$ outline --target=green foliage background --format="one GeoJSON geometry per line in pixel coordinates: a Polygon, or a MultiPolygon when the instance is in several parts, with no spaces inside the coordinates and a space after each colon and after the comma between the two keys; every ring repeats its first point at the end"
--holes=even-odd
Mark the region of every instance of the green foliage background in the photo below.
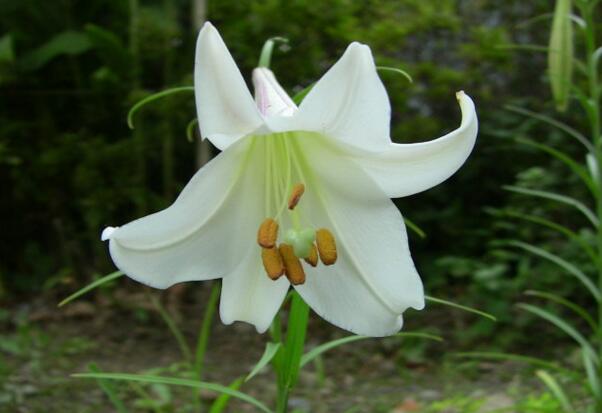
{"type": "MultiPolygon", "coordinates": [[[[570,296],[575,283],[551,265],[500,245],[499,240],[513,238],[554,245],[579,263],[585,261],[569,242],[503,216],[508,209],[538,213],[553,206],[503,191],[502,185],[517,183],[574,194],[572,179],[558,163],[513,140],[521,135],[571,151],[559,133],[503,109],[509,102],[540,111],[553,111],[545,80],[545,55],[502,47],[513,42],[541,44],[547,43],[549,22],[520,23],[550,10],[549,1],[459,0],[425,1],[421,0],[211,1],[207,5],[207,17],[217,26],[246,77],[255,65],[263,42],[273,35],[287,36],[290,45],[276,50],[272,66],[283,86],[293,94],[317,79],[342,53],[348,43],[355,40],[371,45],[378,64],[399,67],[413,75],[413,84],[394,74],[381,74],[393,106],[393,138],[399,142],[416,142],[442,135],[459,125],[459,111],[453,94],[462,88],[474,98],[479,114],[481,131],[475,151],[465,166],[449,181],[423,194],[396,201],[403,212],[429,234],[425,240],[412,236],[413,255],[430,293],[488,310],[501,318],[499,325],[460,317],[444,321],[466,342],[492,336],[501,347],[518,344],[525,339],[517,334],[498,334],[511,319],[514,326],[541,328],[527,315],[513,311],[512,305],[526,288],[557,289],[570,296]]],[[[74,1],[8,0],[0,4],[0,298],[9,302],[36,293],[62,292],[113,269],[104,244],[98,238],[103,226],[120,224],[169,205],[195,170],[195,146],[186,140],[185,127],[195,115],[192,94],[180,94],[144,108],[135,119],[136,130],[129,130],[125,121],[127,111],[136,100],[167,87],[192,84],[195,35],[191,0],[74,1]]],[[[555,205],[556,219],[579,231],[582,219],[555,205]]]]}

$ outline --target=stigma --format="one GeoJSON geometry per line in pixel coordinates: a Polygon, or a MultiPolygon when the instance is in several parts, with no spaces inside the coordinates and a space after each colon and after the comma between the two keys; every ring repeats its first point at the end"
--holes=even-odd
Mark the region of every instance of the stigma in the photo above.
{"type": "Polygon", "coordinates": [[[305,190],[305,184],[298,183],[293,186],[288,198],[288,210],[292,217],[293,226],[284,232],[283,242],[278,242],[278,234],[282,229],[278,222],[276,217],[269,217],[263,220],[257,232],[257,242],[261,249],[261,256],[264,269],[268,277],[276,282],[284,274],[292,285],[300,285],[305,283],[306,275],[302,260],[311,267],[317,267],[320,261],[323,265],[334,265],[337,259],[337,251],[335,238],[331,231],[326,228],[301,227],[297,208],[305,190]]]}

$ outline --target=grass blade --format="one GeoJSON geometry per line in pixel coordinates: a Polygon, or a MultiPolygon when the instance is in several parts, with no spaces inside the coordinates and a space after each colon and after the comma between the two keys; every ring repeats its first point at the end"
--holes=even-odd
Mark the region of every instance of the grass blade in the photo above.
{"type": "Polygon", "coordinates": [[[450,301],[437,298],[430,296],[425,296],[425,299],[430,302],[444,305],[458,309],[478,315],[488,319],[495,322],[497,321],[497,318],[491,314],[474,308],[455,303],[450,301]]]}
{"type": "Polygon", "coordinates": [[[576,413],[566,395],[559,384],[550,374],[543,370],[540,370],[535,373],[541,381],[547,386],[558,401],[561,405],[565,413],[576,413]]]}
{"type": "Polygon", "coordinates": [[[480,352],[477,351],[473,352],[461,352],[453,354],[458,357],[484,359],[509,361],[520,362],[543,368],[551,369],[572,377],[581,377],[579,373],[565,368],[553,362],[534,357],[508,353],[490,352],[480,352]]]}
{"type": "Polygon", "coordinates": [[[514,211],[503,211],[503,214],[512,217],[520,219],[541,225],[547,227],[563,234],[573,241],[577,243],[582,249],[591,259],[593,263],[597,266],[599,261],[597,254],[585,240],[575,232],[564,226],[556,223],[545,218],[534,215],[525,214],[514,211]]]}
{"type": "Polygon", "coordinates": [[[581,202],[571,197],[547,191],[537,190],[514,186],[503,186],[504,189],[509,191],[541,198],[549,199],[569,205],[580,211],[593,225],[596,229],[598,227],[599,223],[598,219],[590,209],[581,202]]]}
{"type": "Polygon", "coordinates": [[[589,342],[584,337],[581,333],[580,333],[572,326],[565,321],[554,314],[542,308],[529,304],[519,303],[517,306],[540,317],[553,324],[580,344],[583,349],[596,365],[599,363],[595,351],[589,342]]]}
{"type": "MultiPolygon", "coordinates": [[[[208,413],[222,413],[227,406],[228,403],[232,396],[229,394],[223,393],[216,399],[209,409],[208,413]]],[[[227,387],[233,390],[238,390],[244,382],[244,377],[239,377],[227,387]]]]}
{"type": "Polygon", "coordinates": [[[192,354],[189,346],[183,334],[173,319],[168,312],[161,303],[155,296],[155,295],[146,291],[149,298],[151,302],[160,315],[163,320],[174,337],[179,347],[183,357],[188,363],[192,363],[192,354]]]}
{"type": "Polygon", "coordinates": [[[549,48],[546,46],[534,44],[519,44],[509,43],[507,44],[500,44],[495,46],[496,49],[503,50],[520,50],[529,51],[544,52],[548,52],[549,48]]]}
{"type": "Polygon", "coordinates": [[[579,268],[565,260],[555,255],[554,255],[543,249],[531,244],[525,243],[521,241],[508,241],[507,244],[517,247],[538,256],[546,259],[554,263],[562,268],[575,277],[587,288],[597,301],[600,301],[600,292],[592,280],[583,272],[579,268]]]}
{"type": "MultiPolygon", "coordinates": [[[[112,383],[105,379],[97,379],[96,381],[103,391],[107,396],[113,405],[117,413],[127,413],[129,412],[124,403],[118,395],[113,387],[112,383]]],[[[89,363],[88,366],[88,370],[92,373],[100,373],[101,371],[95,363],[89,363]]]]}
{"type": "Polygon", "coordinates": [[[72,377],[79,378],[104,379],[111,380],[128,381],[159,384],[183,386],[212,391],[223,394],[227,394],[235,398],[239,399],[248,403],[267,413],[273,413],[268,407],[258,400],[244,393],[219,384],[178,378],[149,375],[128,374],[120,373],[80,373],[71,375],[72,377]]]}
{"type": "Polygon", "coordinates": [[[533,147],[549,154],[567,165],[575,174],[579,176],[594,196],[598,196],[599,189],[592,179],[586,168],[566,154],[565,153],[550,146],[536,142],[530,139],[522,138],[516,138],[516,141],[529,146],[533,147]]]}
{"type": "Polygon", "coordinates": [[[546,299],[555,302],[568,308],[577,314],[585,320],[590,326],[594,332],[597,332],[598,327],[594,320],[584,308],[562,297],[552,293],[542,291],[534,290],[529,290],[524,293],[527,295],[546,299]]]}
{"type": "Polygon", "coordinates": [[[127,123],[130,129],[134,129],[133,119],[135,114],[144,106],[155,101],[174,94],[185,92],[194,92],[194,86],[183,86],[181,87],[176,87],[164,90],[150,95],[142,99],[133,105],[129,111],[127,115],[127,123]]]}
{"type": "Polygon", "coordinates": [[[256,375],[266,367],[277,353],[281,346],[281,343],[276,343],[268,342],[263,354],[258,362],[244,380],[245,382],[248,381],[256,375]]]}
{"type": "MultiPolygon", "coordinates": [[[[353,342],[368,339],[374,339],[374,337],[363,336],[357,335],[353,335],[325,343],[316,347],[305,354],[301,359],[300,365],[302,367],[323,353],[339,346],[353,342]]],[[[393,335],[392,337],[421,338],[437,341],[444,341],[441,337],[426,333],[414,332],[404,332],[393,335]]]]}
{"type": "Polygon", "coordinates": [[[62,300],[58,305],[59,308],[85,294],[94,289],[110,282],[124,275],[124,273],[120,271],[116,271],[105,276],[91,283],[62,300]]]}
{"type": "Polygon", "coordinates": [[[569,135],[581,143],[590,152],[594,153],[595,151],[591,143],[585,136],[575,129],[549,116],[535,112],[512,105],[507,105],[503,107],[510,111],[535,119],[553,126],[569,135]]]}
{"type": "Polygon", "coordinates": [[[589,386],[592,393],[596,399],[600,399],[601,394],[600,393],[601,389],[600,384],[600,379],[593,362],[591,358],[587,356],[586,352],[582,350],[582,357],[587,376],[589,386]]]}
{"type": "Polygon", "coordinates": [[[194,370],[196,374],[196,378],[200,380],[202,376],[202,372],[206,350],[207,349],[211,331],[211,328],[218,301],[221,288],[219,281],[214,281],[212,287],[210,295],[204,315],[202,323],[197,340],[194,363],[194,370]]]}

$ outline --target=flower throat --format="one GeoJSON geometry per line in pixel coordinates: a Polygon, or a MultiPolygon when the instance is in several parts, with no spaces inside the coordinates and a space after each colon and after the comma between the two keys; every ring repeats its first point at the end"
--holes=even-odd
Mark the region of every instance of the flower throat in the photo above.
{"type": "Polygon", "coordinates": [[[291,284],[298,285],[305,283],[306,276],[301,259],[313,267],[317,266],[320,260],[324,265],[333,265],[337,259],[337,252],[335,239],[331,232],[325,228],[315,230],[310,227],[301,227],[297,207],[305,190],[305,184],[297,183],[293,187],[288,198],[288,209],[294,226],[284,233],[284,241],[278,245],[278,235],[280,228],[277,218],[266,218],[259,227],[256,240],[261,248],[261,255],[264,268],[268,276],[274,281],[285,275],[291,284]]]}

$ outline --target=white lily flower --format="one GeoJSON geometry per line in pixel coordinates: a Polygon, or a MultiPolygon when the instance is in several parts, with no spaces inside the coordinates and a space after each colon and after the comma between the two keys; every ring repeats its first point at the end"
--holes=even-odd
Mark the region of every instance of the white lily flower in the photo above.
{"type": "Polygon", "coordinates": [[[462,92],[456,93],[463,117],[459,128],[433,141],[413,144],[392,144],[389,132],[391,107],[384,86],[379,78],[368,46],[352,42],[338,62],[318,81],[298,108],[266,67],[254,69],[255,100],[217,30],[208,22],[199,33],[195,64],[195,94],[201,133],[223,152],[197,172],[174,203],[165,210],[103,232],[103,239],[110,239],[110,253],[117,267],[130,277],[151,287],[164,288],[185,281],[223,278],[220,306],[222,322],[244,321],[253,324],[259,332],[267,331],[291,284],[313,310],[329,322],[359,335],[383,336],[395,333],[402,327],[402,313],[408,308],[424,308],[423,286],[411,258],[403,218],[390,198],[416,194],[444,181],[462,165],[473,148],[477,133],[477,118],[472,100],[462,92]],[[293,245],[293,250],[263,249],[256,243],[263,236],[281,241],[293,245]],[[316,260],[315,233],[323,227],[316,243],[323,263],[302,264],[298,257],[316,260]],[[285,267],[268,275],[270,265],[281,266],[285,267]],[[258,228],[266,218],[273,219],[258,232],[258,228]]]}

